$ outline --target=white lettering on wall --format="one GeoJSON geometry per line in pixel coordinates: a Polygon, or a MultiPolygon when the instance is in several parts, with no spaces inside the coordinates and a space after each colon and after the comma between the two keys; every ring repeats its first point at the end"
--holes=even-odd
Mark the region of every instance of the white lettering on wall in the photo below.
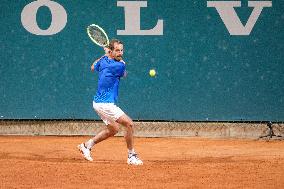
{"type": "Polygon", "coordinates": [[[252,12],[247,22],[244,27],[238,16],[234,8],[235,7],[241,7],[241,1],[207,1],[207,7],[215,7],[221,18],[226,27],[230,34],[231,35],[250,35],[251,32],[263,9],[265,7],[272,7],[272,2],[270,1],[248,1],[248,6],[250,7],[254,7],[252,12]]]}
{"type": "Polygon", "coordinates": [[[21,21],[24,28],[31,33],[37,35],[53,35],[61,31],[65,26],[67,22],[67,14],[63,6],[53,1],[47,0],[38,0],[30,3],[23,8],[21,15],[21,21]],[[37,23],[36,17],[38,9],[43,6],[44,6],[48,7],[51,12],[52,17],[52,21],[51,24],[49,28],[45,30],[40,29],[37,23]]]}
{"type": "Polygon", "coordinates": [[[149,30],[141,30],[140,27],[140,22],[141,24],[140,17],[140,8],[143,7],[147,7],[147,1],[118,1],[117,4],[118,7],[124,7],[125,15],[125,30],[117,30],[117,35],[163,35],[163,20],[158,20],[158,21],[155,27],[149,30]]]}

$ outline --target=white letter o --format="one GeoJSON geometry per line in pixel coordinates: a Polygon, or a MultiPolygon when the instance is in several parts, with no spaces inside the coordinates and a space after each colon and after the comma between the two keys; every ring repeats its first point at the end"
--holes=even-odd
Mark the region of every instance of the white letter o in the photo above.
{"type": "Polygon", "coordinates": [[[21,14],[21,21],[24,28],[31,33],[37,35],[53,35],[61,31],[66,26],[67,20],[67,14],[64,8],[64,7],[57,3],[49,0],[38,0],[33,2],[32,2],[25,6],[21,14]],[[39,7],[44,6],[48,7],[51,12],[52,17],[52,21],[50,26],[48,29],[44,30],[40,29],[37,23],[36,18],[37,12],[39,8],[39,7]]]}

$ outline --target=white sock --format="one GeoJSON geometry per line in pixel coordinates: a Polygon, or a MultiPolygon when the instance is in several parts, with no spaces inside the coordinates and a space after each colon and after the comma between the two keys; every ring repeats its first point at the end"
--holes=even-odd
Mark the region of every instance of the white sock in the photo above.
{"type": "Polygon", "coordinates": [[[132,150],[128,150],[128,154],[135,154],[135,152],[133,148],[132,150]]]}
{"type": "Polygon", "coordinates": [[[85,143],[85,147],[90,150],[95,144],[93,139],[91,139],[86,142],[85,143]]]}

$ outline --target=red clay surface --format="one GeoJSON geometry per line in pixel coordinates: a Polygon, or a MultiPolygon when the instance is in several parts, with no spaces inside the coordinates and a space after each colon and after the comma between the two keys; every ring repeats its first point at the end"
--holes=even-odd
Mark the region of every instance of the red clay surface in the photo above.
{"type": "Polygon", "coordinates": [[[94,162],[86,162],[77,150],[76,146],[90,137],[36,137],[0,136],[0,188],[172,188],[249,188],[284,188],[284,141],[272,141],[268,142],[248,140],[223,140],[195,138],[135,138],[136,150],[144,162],[144,166],[129,166],[126,162],[127,153],[124,138],[120,137],[114,137],[97,145],[92,151],[94,162]]]}

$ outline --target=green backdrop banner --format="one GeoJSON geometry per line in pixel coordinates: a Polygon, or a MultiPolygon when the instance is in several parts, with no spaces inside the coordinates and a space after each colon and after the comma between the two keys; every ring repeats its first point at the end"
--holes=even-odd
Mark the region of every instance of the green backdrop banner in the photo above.
{"type": "Polygon", "coordinates": [[[0,75],[0,119],[99,119],[92,107],[92,101],[97,85],[97,74],[90,71],[91,63],[103,54],[103,49],[91,42],[86,33],[86,27],[91,24],[97,24],[104,28],[109,37],[121,39],[125,45],[124,59],[127,63],[128,76],[121,80],[119,101],[118,105],[135,120],[204,121],[260,121],[265,120],[284,121],[284,12],[284,1],[208,1],[204,0],[192,1],[187,0],[171,1],[160,0],[136,1],[92,0],[71,1],[67,0],[36,0],[1,0],[0,48],[1,52],[0,75]],[[149,69],[155,69],[157,73],[155,77],[149,77],[149,69]]]}

